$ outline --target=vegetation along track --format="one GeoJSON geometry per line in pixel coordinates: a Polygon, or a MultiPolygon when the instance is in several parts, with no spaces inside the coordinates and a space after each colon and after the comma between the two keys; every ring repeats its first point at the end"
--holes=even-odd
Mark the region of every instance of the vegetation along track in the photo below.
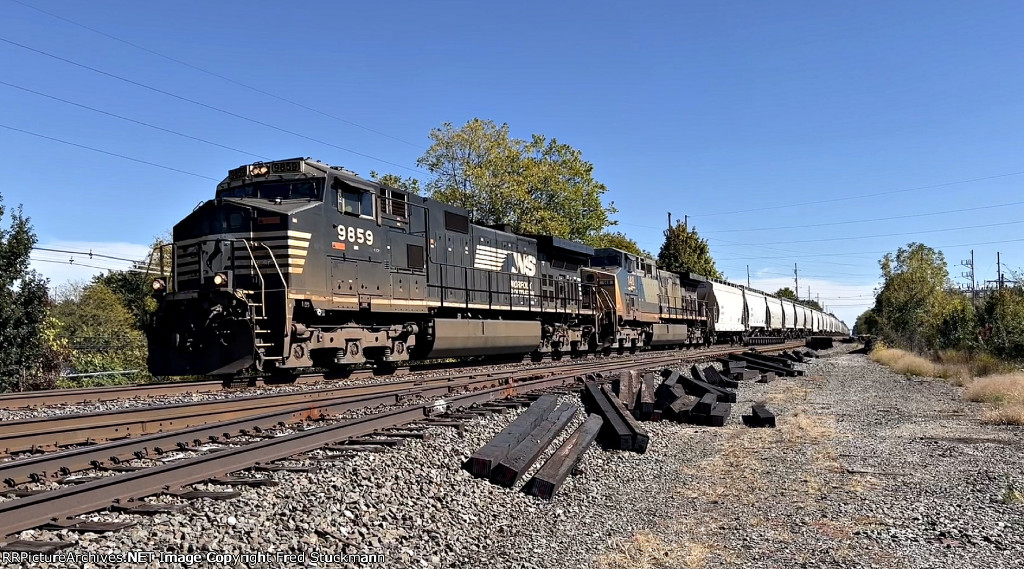
{"type": "MultiPolygon", "coordinates": [[[[728,348],[644,359],[638,362],[630,359],[600,360],[572,363],[539,377],[535,372],[526,377],[521,371],[505,374],[502,378],[488,377],[458,382],[458,389],[470,391],[439,402],[406,406],[267,439],[157,466],[105,477],[78,485],[26,496],[0,503],[0,538],[51,521],[116,505],[131,508],[135,500],[319,448],[329,444],[422,420],[441,409],[454,409],[571,383],[582,373],[609,372],[641,366],[653,367],[681,360],[716,356],[738,350],[728,348]]],[[[160,453],[162,449],[188,448],[192,444],[266,426],[324,417],[341,411],[385,402],[381,397],[364,395],[360,397],[341,398],[276,413],[266,413],[176,432],[157,434],[0,463],[0,477],[10,485],[92,467],[108,467],[125,459],[138,458],[160,453]]],[[[448,394],[453,386],[422,383],[419,388],[403,391],[404,395],[425,397],[448,394]]],[[[396,402],[393,383],[365,387],[392,387],[391,402],[396,402]]],[[[797,346],[792,343],[771,348],[779,350],[797,346]]]]}

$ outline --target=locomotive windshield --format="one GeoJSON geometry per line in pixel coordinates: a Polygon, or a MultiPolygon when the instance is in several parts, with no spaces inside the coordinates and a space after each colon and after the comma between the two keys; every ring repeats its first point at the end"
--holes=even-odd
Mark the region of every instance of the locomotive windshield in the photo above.
{"type": "Polygon", "coordinates": [[[257,198],[273,200],[279,199],[284,200],[295,199],[322,200],[322,180],[305,180],[268,181],[253,183],[224,189],[217,192],[217,198],[231,197],[236,198],[257,198]]]}

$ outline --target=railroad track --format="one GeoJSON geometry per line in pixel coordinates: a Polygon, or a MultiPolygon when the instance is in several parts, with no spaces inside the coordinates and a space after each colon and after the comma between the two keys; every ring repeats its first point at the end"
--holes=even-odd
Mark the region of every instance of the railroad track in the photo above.
{"type": "MultiPolygon", "coordinates": [[[[261,412],[170,432],[163,432],[0,463],[0,477],[9,487],[32,481],[41,481],[90,468],[117,469],[126,460],[157,457],[171,450],[194,450],[204,442],[225,440],[267,427],[329,417],[348,410],[402,402],[402,398],[447,396],[444,400],[405,406],[242,445],[161,465],[104,477],[82,484],[13,499],[0,504],[0,537],[54,521],[73,526],[64,518],[116,505],[129,510],[147,507],[139,499],[164,492],[176,493],[179,488],[347,440],[427,419],[441,411],[463,408],[476,404],[574,383],[581,374],[660,366],[684,360],[702,359],[739,351],[728,347],[699,352],[681,353],[635,360],[623,358],[577,362],[545,371],[525,370],[452,381],[445,378],[417,381],[418,385],[395,388],[404,382],[351,387],[383,389],[377,392],[342,395],[327,399],[312,399],[298,405],[261,412]]],[[[799,342],[772,347],[775,351],[800,346],[799,342]]],[[[230,401],[244,401],[251,398],[237,398],[230,401]]]]}
{"type": "MultiPolygon", "coordinates": [[[[351,403],[349,409],[393,403],[387,399],[409,397],[425,387],[442,387],[454,392],[468,385],[480,385],[475,381],[483,375],[494,383],[530,377],[564,368],[568,365],[585,366],[600,366],[620,359],[589,358],[572,362],[552,363],[519,369],[483,372],[476,370],[443,377],[416,377],[402,380],[362,385],[336,385],[327,388],[218,399],[195,402],[146,406],[89,413],[34,417],[0,423],[0,452],[9,455],[25,452],[41,452],[75,445],[94,444],[108,440],[172,431],[234,419],[287,410],[300,405],[309,405],[330,401],[337,407],[347,401],[351,403]],[[380,396],[372,404],[361,399],[370,396],[380,396]]],[[[736,349],[720,347],[693,352],[674,351],[649,353],[640,358],[624,358],[631,363],[639,363],[652,358],[667,358],[688,359],[710,357],[736,349]]],[[[797,342],[776,346],[774,350],[797,346],[797,342]]],[[[306,376],[309,381],[326,378],[321,376],[306,376]]],[[[432,395],[443,394],[443,390],[435,390],[432,395]]]]}
{"type": "MultiPolygon", "coordinates": [[[[378,375],[372,368],[358,368],[344,373],[306,374],[287,379],[277,378],[242,377],[229,380],[203,380],[151,383],[112,386],[41,390],[0,394],[0,409],[11,410],[64,405],[75,405],[132,399],[154,398],[199,393],[208,393],[249,387],[286,385],[290,383],[308,384],[322,381],[369,378],[378,375]]],[[[463,362],[458,364],[424,363],[398,369],[393,375],[397,377],[445,369],[462,368],[482,368],[492,365],[506,365],[518,363],[512,360],[490,364],[479,362],[463,362]]],[[[775,349],[769,345],[766,349],[775,349]]],[[[684,353],[701,353],[697,351],[684,353]]]]}
{"type": "MultiPolygon", "coordinates": [[[[337,409],[344,410],[394,403],[422,392],[428,388],[435,388],[429,395],[441,395],[471,386],[477,389],[547,373],[574,365],[584,372],[590,367],[599,368],[611,360],[595,358],[571,363],[550,364],[518,370],[491,371],[486,373],[475,371],[440,377],[418,378],[364,385],[338,385],[322,389],[306,390],[174,404],[159,405],[77,414],[37,417],[0,423],[0,452],[11,454],[22,452],[40,452],[74,445],[91,444],[107,440],[171,431],[228,420],[291,409],[301,405],[310,408],[330,402],[337,409]],[[351,405],[344,409],[340,406],[346,403],[351,405]]],[[[673,352],[675,358],[687,357],[684,352],[673,352]]]]}

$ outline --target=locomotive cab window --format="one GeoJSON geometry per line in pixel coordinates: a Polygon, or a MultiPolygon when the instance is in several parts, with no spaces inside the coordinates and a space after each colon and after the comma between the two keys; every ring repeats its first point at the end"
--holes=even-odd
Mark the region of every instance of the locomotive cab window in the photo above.
{"type": "Polygon", "coordinates": [[[376,201],[374,194],[368,191],[346,184],[338,179],[335,179],[331,186],[338,191],[338,208],[340,212],[368,218],[375,218],[374,205],[376,201]]]}

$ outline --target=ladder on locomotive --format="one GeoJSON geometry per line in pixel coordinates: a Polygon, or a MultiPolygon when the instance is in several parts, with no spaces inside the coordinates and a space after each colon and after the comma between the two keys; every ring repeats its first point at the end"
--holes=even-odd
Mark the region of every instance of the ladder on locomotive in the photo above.
{"type": "MultiPolygon", "coordinates": [[[[264,327],[268,319],[266,311],[266,282],[262,271],[257,263],[249,241],[245,239],[239,239],[246,247],[254,271],[258,278],[260,285],[259,296],[255,297],[255,291],[250,291],[245,294],[249,310],[249,315],[253,323],[255,346],[262,361],[282,361],[285,356],[265,356],[265,349],[274,346],[273,335],[273,330],[264,327]]],[[[287,285],[273,251],[264,243],[258,242],[254,245],[262,246],[267,252],[281,281],[283,293],[287,299],[287,285]]],[[[289,348],[286,344],[282,350],[282,355],[289,348]]]]}

